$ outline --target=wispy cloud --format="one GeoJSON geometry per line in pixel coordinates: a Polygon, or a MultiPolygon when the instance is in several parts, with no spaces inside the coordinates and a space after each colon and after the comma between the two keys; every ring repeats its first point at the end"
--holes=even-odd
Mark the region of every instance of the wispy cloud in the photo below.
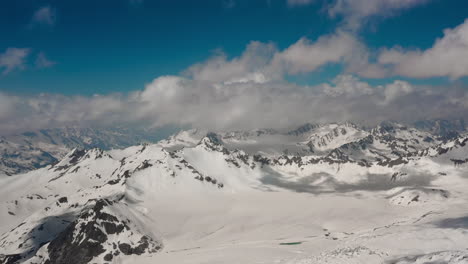
{"type": "Polygon", "coordinates": [[[47,58],[47,57],[44,52],[39,52],[37,55],[35,62],[35,66],[38,68],[46,68],[54,66],[57,63],[47,58]]]}
{"type": "Polygon", "coordinates": [[[431,0],[334,0],[327,8],[329,16],[333,18],[342,17],[346,27],[353,30],[359,29],[361,26],[371,18],[376,17],[389,17],[394,15],[403,10],[408,9],[428,2],[431,0]]]}
{"type": "Polygon", "coordinates": [[[33,14],[33,15],[30,26],[40,25],[47,26],[54,26],[56,22],[56,10],[50,6],[45,6],[40,8],[33,14]]]}
{"type": "Polygon", "coordinates": [[[0,53],[0,69],[3,68],[3,70],[2,74],[5,75],[13,71],[14,70],[18,69],[20,70],[25,68],[26,60],[28,56],[30,53],[30,49],[28,48],[17,48],[11,47],[6,49],[5,53],[0,53]]]}
{"type": "Polygon", "coordinates": [[[293,7],[302,6],[308,5],[314,2],[314,0],[287,0],[287,3],[289,7],[293,7]]]}

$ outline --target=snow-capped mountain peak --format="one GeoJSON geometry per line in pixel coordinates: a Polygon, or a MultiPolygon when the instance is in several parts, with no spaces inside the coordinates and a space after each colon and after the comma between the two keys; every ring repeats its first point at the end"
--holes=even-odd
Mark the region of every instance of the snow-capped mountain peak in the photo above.
{"type": "MultiPolygon", "coordinates": [[[[351,123],[335,124],[310,126],[301,133],[262,132],[230,133],[203,132],[199,130],[182,131],[166,140],[153,144],[142,144],[122,149],[105,150],[98,148],[76,148],[70,151],[59,161],[40,169],[23,174],[0,178],[0,253],[0,260],[5,263],[101,263],[122,262],[143,263],[157,259],[163,261],[180,254],[181,259],[187,259],[185,253],[206,254],[204,249],[219,250],[238,247],[237,241],[250,243],[253,236],[265,236],[267,241],[274,241],[275,251],[283,247],[277,239],[294,232],[306,245],[321,237],[327,241],[362,241],[363,237],[388,236],[383,230],[398,228],[399,224],[387,224],[386,219],[396,213],[406,212],[404,207],[410,206],[423,216],[411,215],[405,218],[410,220],[393,219],[395,223],[402,221],[418,222],[437,214],[430,212],[445,210],[443,205],[462,195],[458,183],[465,178],[468,164],[468,136],[464,135],[445,142],[439,140],[423,141],[425,137],[432,136],[429,132],[398,124],[382,125],[373,130],[365,130],[351,123]],[[357,233],[334,229],[333,224],[326,221],[316,224],[310,221],[323,214],[334,215],[343,210],[356,211],[372,216],[377,209],[381,213],[391,210],[378,224],[368,223],[357,233]],[[364,209],[362,196],[376,204],[370,213],[364,209]],[[321,199],[339,199],[325,210],[321,199]],[[317,231],[325,234],[304,237],[304,233],[317,231]],[[298,204],[309,206],[307,210],[295,210],[298,204]],[[308,214],[308,210],[322,210],[318,213],[308,214]],[[300,225],[289,225],[290,220],[297,221],[300,225]],[[284,203],[281,211],[274,210],[284,203]]],[[[327,253],[326,259],[341,253],[327,253]]]]}
{"type": "Polygon", "coordinates": [[[309,132],[309,134],[307,137],[307,144],[315,151],[321,151],[321,152],[335,149],[345,144],[356,141],[365,137],[369,134],[367,132],[361,129],[352,123],[347,122],[342,124],[330,124],[321,126],[309,132]]]}

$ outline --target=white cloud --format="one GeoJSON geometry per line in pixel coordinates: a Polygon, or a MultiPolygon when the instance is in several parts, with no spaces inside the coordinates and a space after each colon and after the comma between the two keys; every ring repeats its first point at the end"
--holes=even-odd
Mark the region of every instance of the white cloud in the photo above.
{"type": "Polygon", "coordinates": [[[328,6],[328,15],[333,18],[339,16],[343,17],[346,26],[352,29],[357,29],[362,26],[363,23],[370,18],[375,16],[386,17],[395,15],[399,11],[411,8],[429,1],[430,0],[335,0],[332,4],[328,6]]]}
{"type": "Polygon", "coordinates": [[[274,63],[276,65],[280,65],[287,73],[292,74],[305,73],[312,72],[324,65],[332,63],[342,63],[351,60],[355,54],[362,52],[363,47],[360,42],[356,39],[354,35],[344,31],[339,31],[333,34],[323,36],[313,42],[305,38],[300,39],[300,40],[275,56],[274,63]]]}
{"type": "Polygon", "coordinates": [[[287,0],[287,3],[289,7],[303,6],[311,4],[314,0],[287,0]]]}
{"type": "Polygon", "coordinates": [[[385,99],[383,103],[387,104],[398,98],[406,95],[414,91],[414,88],[407,82],[398,80],[394,82],[385,86],[384,91],[385,99]]]}
{"type": "Polygon", "coordinates": [[[390,103],[415,91],[414,87],[406,81],[396,80],[391,83],[380,85],[374,87],[367,83],[352,75],[345,74],[343,75],[338,75],[335,79],[331,81],[331,84],[326,83],[322,85],[323,92],[327,95],[334,97],[357,98],[359,97],[364,98],[366,97],[375,100],[376,105],[385,105],[390,103]]]}
{"type": "Polygon", "coordinates": [[[240,81],[241,82],[253,81],[258,82],[265,82],[273,80],[282,80],[285,75],[292,75],[303,74],[313,72],[324,66],[331,64],[344,64],[348,73],[355,73],[367,77],[381,77],[385,74],[382,68],[378,65],[369,64],[369,52],[364,44],[353,34],[347,31],[338,30],[338,31],[321,37],[314,41],[312,41],[306,38],[302,38],[284,50],[280,51],[271,43],[263,43],[256,41],[251,42],[241,56],[228,59],[227,55],[218,50],[215,55],[206,61],[196,64],[188,68],[183,75],[198,81],[217,82],[224,82],[228,83],[240,81]]]}
{"type": "Polygon", "coordinates": [[[350,73],[369,78],[379,78],[387,76],[387,69],[380,64],[370,63],[371,52],[351,31],[338,30],[331,34],[325,35],[313,41],[306,38],[302,38],[282,51],[278,50],[273,44],[254,41],[248,44],[246,49],[240,56],[229,59],[227,55],[221,51],[217,51],[214,56],[203,62],[195,64],[187,69],[183,74],[192,79],[199,81],[232,83],[239,81],[244,82],[248,81],[263,82],[274,80],[282,80],[287,75],[293,75],[304,74],[316,71],[325,65],[336,64],[343,65],[346,73],[350,73]]]}
{"type": "Polygon", "coordinates": [[[343,95],[351,97],[374,94],[375,90],[367,83],[360,80],[356,77],[352,75],[339,75],[332,81],[332,85],[328,84],[323,84],[324,93],[334,97],[343,95]]]}
{"type": "Polygon", "coordinates": [[[397,47],[382,51],[378,59],[379,63],[388,66],[391,74],[396,75],[420,78],[436,77],[441,76],[447,76],[453,79],[457,79],[464,76],[468,76],[468,18],[464,23],[453,29],[446,29],[442,38],[436,40],[433,46],[426,50],[407,50],[397,47]]]}
{"type": "MultiPolygon", "coordinates": [[[[315,40],[302,38],[284,50],[278,50],[272,43],[251,42],[241,56],[229,59],[227,55],[221,52],[206,61],[194,65],[185,72],[185,76],[198,81],[217,82],[251,81],[264,82],[274,80],[282,80],[287,75],[293,75],[304,74],[316,71],[327,65],[334,64],[343,65],[344,73],[357,75],[367,78],[380,78],[392,76],[400,76],[420,78],[441,77],[449,77],[453,79],[457,79],[468,75],[468,18],[464,23],[453,29],[446,29],[442,38],[436,40],[433,46],[426,50],[406,50],[400,47],[395,47],[390,49],[370,50],[357,36],[355,32],[349,30],[339,29],[333,33],[322,36],[315,40]]],[[[399,0],[388,5],[395,6],[407,6],[410,4],[400,4],[399,0]]]]}
{"type": "Polygon", "coordinates": [[[184,73],[187,76],[198,81],[219,82],[230,81],[243,78],[247,75],[259,71],[264,71],[266,76],[267,69],[272,57],[277,51],[273,44],[267,44],[255,41],[252,41],[247,47],[241,56],[228,60],[227,55],[219,51],[211,58],[201,63],[198,63],[188,68],[184,73]]]}
{"type": "Polygon", "coordinates": [[[16,69],[24,69],[26,61],[27,56],[30,54],[30,49],[26,48],[7,48],[5,52],[0,54],[0,69],[3,68],[3,70],[2,74],[5,75],[16,69]]]}
{"type": "Polygon", "coordinates": [[[390,119],[394,120],[409,121],[434,117],[462,117],[468,115],[468,104],[460,98],[468,98],[468,90],[457,87],[450,87],[443,89],[439,87],[416,87],[402,81],[396,81],[383,85],[373,86],[351,75],[341,75],[330,83],[316,86],[301,86],[279,80],[264,82],[249,81],[228,83],[224,82],[214,83],[177,76],[165,76],[157,78],[143,89],[127,95],[115,94],[86,97],[44,94],[30,97],[8,95],[0,93],[0,134],[5,134],[34,129],[78,125],[82,126],[141,125],[162,127],[168,125],[184,127],[190,126],[204,129],[221,130],[264,128],[281,128],[299,125],[308,122],[355,121],[370,124],[390,119]]]}
{"type": "MultiPolygon", "coordinates": [[[[183,127],[189,126],[217,130],[264,128],[280,128],[297,125],[307,122],[352,121],[371,123],[390,119],[394,120],[409,121],[428,118],[463,117],[468,115],[468,105],[464,99],[468,98],[467,88],[453,85],[444,88],[414,86],[404,81],[395,81],[375,87],[355,76],[376,77],[398,72],[408,57],[415,61],[431,54],[431,58],[445,62],[442,58],[441,47],[458,52],[458,60],[442,69],[450,76],[460,76],[464,73],[452,74],[455,69],[463,69],[464,62],[459,62],[463,56],[466,35],[465,28],[461,26],[451,30],[446,30],[445,35],[431,49],[414,53],[395,49],[383,51],[376,64],[369,63],[373,55],[368,49],[352,32],[340,30],[313,41],[303,38],[281,52],[271,43],[251,42],[240,56],[231,58],[219,51],[206,61],[191,66],[179,76],[164,76],[155,79],[143,89],[126,95],[119,94],[99,95],[88,97],[44,94],[35,96],[14,96],[0,93],[0,134],[43,128],[75,125],[90,126],[94,125],[105,126],[116,124],[160,126],[173,125],[183,127]],[[287,82],[285,76],[311,72],[329,64],[342,64],[345,68],[345,74],[338,76],[329,83],[313,86],[303,86],[287,82]],[[391,56],[387,56],[384,52],[399,52],[391,56]]],[[[29,50],[10,48],[0,56],[0,67],[5,68],[4,73],[23,68],[29,50]]],[[[418,67],[428,67],[434,75],[433,65],[412,64],[412,69],[405,69],[406,74],[414,74],[410,70],[421,71],[418,67]]],[[[38,65],[46,65],[45,61],[50,62],[43,53],[38,53],[38,65]]],[[[423,68],[427,75],[428,68],[423,68]]]]}
{"type": "Polygon", "coordinates": [[[49,6],[44,6],[39,9],[33,14],[31,26],[36,24],[41,25],[52,26],[55,24],[56,20],[56,10],[49,6]]]}
{"type": "Polygon", "coordinates": [[[48,59],[44,52],[39,52],[36,58],[36,59],[35,63],[36,67],[41,68],[46,68],[51,67],[57,63],[48,59]]]}
{"type": "Polygon", "coordinates": [[[442,38],[436,40],[432,47],[426,50],[406,50],[400,47],[396,47],[389,49],[382,49],[378,52],[370,50],[352,31],[339,29],[334,33],[322,36],[315,41],[303,38],[282,51],[275,51],[272,61],[261,70],[272,76],[282,76],[286,74],[293,75],[313,72],[328,64],[339,64],[344,66],[345,73],[350,73],[369,78],[381,78],[391,76],[401,76],[417,78],[446,77],[457,79],[468,75],[468,18],[464,23],[452,29],[446,29],[442,38]]]}

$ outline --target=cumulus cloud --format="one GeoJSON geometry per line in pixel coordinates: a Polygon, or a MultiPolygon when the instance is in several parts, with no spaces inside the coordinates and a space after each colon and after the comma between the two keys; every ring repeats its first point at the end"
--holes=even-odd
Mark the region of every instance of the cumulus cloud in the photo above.
{"type": "Polygon", "coordinates": [[[376,107],[379,106],[386,105],[415,91],[414,87],[406,81],[396,80],[390,83],[383,85],[372,86],[368,83],[361,80],[354,75],[345,74],[339,75],[329,83],[322,84],[323,93],[332,97],[356,98],[360,97],[374,100],[376,107]]]}
{"type": "Polygon", "coordinates": [[[354,53],[361,53],[363,48],[361,44],[354,35],[344,31],[339,31],[333,34],[323,36],[313,42],[305,38],[302,38],[282,52],[276,54],[273,64],[281,66],[287,73],[292,74],[305,73],[314,71],[324,65],[332,63],[340,63],[348,61],[352,59],[354,53]]]}
{"type": "Polygon", "coordinates": [[[179,76],[164,76],[156,78],[143,89],[126,95],[121,94],[99,95],[87,97],[44,94],[36,96],[15,96],[0,93],[0,134],[4,134],[36,129],[74,125],[88,126],[141,125],[156,127],[172,126],[201,128],[215,130],[229,130],[263,128],[280,128],[291,127],[308,122],[328,122],[353,121],[371,124],[388,119],[406,121],[430,118],[462,117],[468,115],[468,104],[462,98],[468,98],[466,87],[449,87],[451,88],[413,86],[403,81],[394,81],[383,85],[373,86],[352,75],[341,75],[329,83],[313,86],[301,86],[281,80],[270,80],[263,82],[245,79],[237,82],[207,82],[179,76]]]}
{"type": "Polygon", "coordinates": [[[387,17],[392,16],[401,11],[427,2],[430,0],[335,0],[332,4],[328,6],[328,13],[330,17],[334,18],[339,16],[342,17],[347,27],[353,29],[357,29],[370,18],[379,16],[380,17],[387,17]]]}
{"type": "Polygon", "coordinates": [[[387,70],[384,66],[377,63],[370,63],[371,59],[375,56],[361,40],[355,34],[350,31],[338,29],[336,32],[321,37],[314,41],[304,38],[301,39],[284,50],[276,52],[269,69],[270,73],[295,75],[313,72],[326,65],[335,64],[343,65],[346,73],[351,73],[368,78],[380,78],[388,75],[387,70]]]}
{"type": "Polygon", "coordinates": [[[2,74],[5,75],[11,72],[16,69],[20,69],[20,70],[25,68],[26,59],[30,53],[30,49],[26,48],[16,48],[10,47],[12,48],[7,48],[5,52],[4,53],[0,53],[0,69],[4,68],[2,74]]]}
{"type": "Polygon", "coordinates": [[[289,7],[303,6],[311,4],[314,0],[287,0],[287,3],[289,7]]]}
{"type": "Polygon", "coordinates": [[[259,82],[264,82],[268,80],[282,80],[287,75],[295,75],[313,72],[324,66],[332,64],[343,64],[347,73],[355,73],[361,76],[373,78],[381,77],[385,75],[385,69],[381,65],[369,63],[370,53],[366,46],[353,34],[348,31],[338,30],[331,34],[325,35],[313,41],[306,38],[302,38],[284,50],[278,50],[274,44],[254,41],[247,45],[246,50],[238,57],[228,59],[228,56],[221,51],[217,51],[214,56],[204,62],[198,63],[188,68],[183,74],[188,77],[198,81],[217,82],[224,82],[228,83],[238,81],[243,81],[255,79],[259,82]]]}
{"type": "Polygon", "coordinates": [[[360,80],[356,77],[352,75],[339,75],[333,80],[331,84],[323,84],[323,89],[325,94],[335,97],[345,95],[343,96],[352,97],[372,94],[376,91],[367,83],[360,80]]]}
{"type": "Polygon", "coordinates": [[[48,59],[44,52],[39,52],[36,58],[35,63],[36,67],[41,68],[46,68],[51,67],[57,63],[48,59]]]}
{"type": "MultiPolygon", "coordinates": [[[[295,126],[307,122],[354,121],[371,124],[385,120],[413,121],[418,119],[467,117],[468,113],[468,87],[453,83],[446,87],[418,86],[398,80],[380,85],[371,85],[356,76],[375,77],[399,72],[424,71],[434,75],[434,69],[445,70],[441,74],[457,77],[464,75],[465,62],[459,62],[463,56],[466,34],[464,25],[451,30],[446,30],[443,38],[437,41],[431,49],[425,51],[383,50],[375,63],[369,63],[373,55],[361,41],[350,31],[338,30],[334,33],[323,36],[314,41],[303,38],[284,50],[279,50],[272,43],[250,42],[241,56],[230,58],[219,50],[211,58],[190,67],[179,76],[163,76],[155,79],[141,90],[126,94],[97,95],[92,97],[45,94],[34,96],[17,96],[0,93],[0,134],[70,125],[91,126],[132,125],[193,127],[216,130],[229,130],[263,128],[281,128],[295,126]],[[287,81],[287,76],[315,71],[328,64],[342,64],[346,72],[327,83],[314,86],[298,85],[287,81]],[[430,55],[435,59],[445,63],[456,55],[450,55],[452,49],[459,53],[454,65],[441,68],[413,62],[430,55]],[[413,63],[411,69],[398,70],[409,61],[413,63]],[[442,48],[451,49],[443,55],[442,48]],[[436,56],[450,56],[445,59],[436,56]]],[[[30,50],[10,48],[0,56],[0,67],[5,68],[4,74],[23,67],[30,50]]],[[[42,53],[38,53],[38,65],[48,65],[52,62],[42,53]]]]}
{"type": "Polygon", "coordinates": [[[34,13],[32,18],[31,25],[39,25],[52,26],[55,24],[56,20],[56,11],[50,6],[45,6],[40,8],[34,13]]]}
{"type": "MultiPolygon", "coordinates": [[[[272,76],[294,75],[313,72],[328,64],[339,64],[343,66],[345,72],[355,74],[367,78],[380,78],[392,76],[400,76],[416,78],[445,77],[456,79],[468,76],[468,18],[464,23],[452,29],[446,29],[443,36],[435,41],[431,48],[424,50],[414,50],[397,47],[377,51],[369,49],[357,36],[352,30],[339,29],[335,32],[321,37],[314,41],[303,38],[282,51],[270,49],[270,55],[273,51],[274,56],[265,58],[273,58],[266,64],[264,58],[262,71],[272,76]]],[[[226,61],[220,60],[224,63],[218,63],[221,68],[228,70],[224,65],[226,61]]],[[[254,49],[243,56],[248,57],[255,53],[254,49]]],[[[238,61],[233,60],[231,66],[238,65],[238,61]]],[[[247,67],[242,68],[248,71],[247,67]]]]}
{"type": "Polygon", "coordinates": [[[414,91],[413,87],[407,82],[398,80],[394,82],[385,86],[384,90],[385,100],[382,102],[386,104],[398,98],[406,95],[414,91]]]}
{"type": "Polygon", "coordinates": [[[442,38],[436,40],[432,47],[426,50],[407,50],[397,47],[385,50],[381,52],[378,59],[379,63],[388,66],[391,74],[396,75],[420,78],[447,76],[453,79],[457,79],[464,76],[468,76],[468,18],[464,23],[452,29],[446,29],[442,38]]]}
{"type": "Polygon", "coordinates": [[[263,72],[264,76],[270,73],[268,68],[272,57],[277,52],[276,47],[272,44],[263,43],[256,41],[254,41],[247,45],[246,49],[241,56],[228,60],[227,55],[220,51],[217,51],[215,55],[206,61],[194,65],[188,68],[184,73],[184,75],[198,81],[218,82],[227,81],[227,82],[241,78],[245,78],[249,74],[257,72],[259,73],[263,72]]]}

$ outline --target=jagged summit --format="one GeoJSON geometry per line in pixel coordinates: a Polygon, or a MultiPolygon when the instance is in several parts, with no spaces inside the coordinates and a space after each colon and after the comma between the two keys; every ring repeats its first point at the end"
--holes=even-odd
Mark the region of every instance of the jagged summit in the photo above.
{"type": "MultiPolygon", "coordinates": [[[[216,132],[227,149],[241,149],[251,154],[261,152],[270,155],[274,155],[286,153],[304,156],[314,154],[325,155],[334,149],[364,140],[370,134],[375,142],[382,142],[394,151],[400,153],[412,152],[456,138],[466,132],[466,127],[463,120],[427,120],[417,122],[413,125],[405,125],[394,122],[383,122],[374,128],[364,129],[356,124],[349,122],[325,124],[313,123],[307,123],[292,130],[285,131],[270,129],[241,130],[222,132],[216,132]]],[[[74,147],[80,149],[98,147],[104,150],[111,148],[117,148],[134,144],[145,141],[144,133],[135,133],[134,142],[126,137],[133,132],[120,129],[113,131],[90,129],[64,128],[64,129],[36,131],[16,136],[4,137],[0,140],[0,146],[3,151],[0,161],[0,174],[12,175],[46,166],[57,162],[67,155],[74,147]],[[123,136],[122,140],[117,139],[123,136]]],[[[202,129],[190,129],[181,131],[157,143],[168,150],[176,150],[197,145],[209,132],[202,129]]],[[[154,134],[152,138],[158,138],[154,134]]]]}
{"type": "Polygon", "coordinates": [[[213,132],[209,132],[201,141],[201,143],[209,144],[222,145],[223,143],[223,142],[220,136],[213,132]]]}
{"type": "Polygon", "coordinates": [[[114,205],[115,202],[105,199],[90,201],[88,206],[82,210],[75,220],[64,230],[56,237],[48,243],[42,251],[33,258],[48,264],[71,263],[80,264],[105,261],[110,262],[121,255],[133,255],[152,254],[157,252],[162,248],[162,244],[154,238],[142,233],[132,221],[125,216],[131,213],[123,206],[114,205]]]}
{"type": "Polygon", "coordinates": [[[305,124],[300,126],[295,129],[288,132],[287,133],[287,134],[292,135],[298,136],[308,132],[317,128],[321,126],[317,124],[307,123],[305,124]]]}
{"type": "Polygon", "coordinates": [[[278,134],[279,132],[273,129],[254,129],[256,130],[240,131],[236,131],[226,132],[222,133],[222,137],[223,139],[232,140],[236,140],[240,141],[245,140],[251,140],[259,137],[278,134]]]}

